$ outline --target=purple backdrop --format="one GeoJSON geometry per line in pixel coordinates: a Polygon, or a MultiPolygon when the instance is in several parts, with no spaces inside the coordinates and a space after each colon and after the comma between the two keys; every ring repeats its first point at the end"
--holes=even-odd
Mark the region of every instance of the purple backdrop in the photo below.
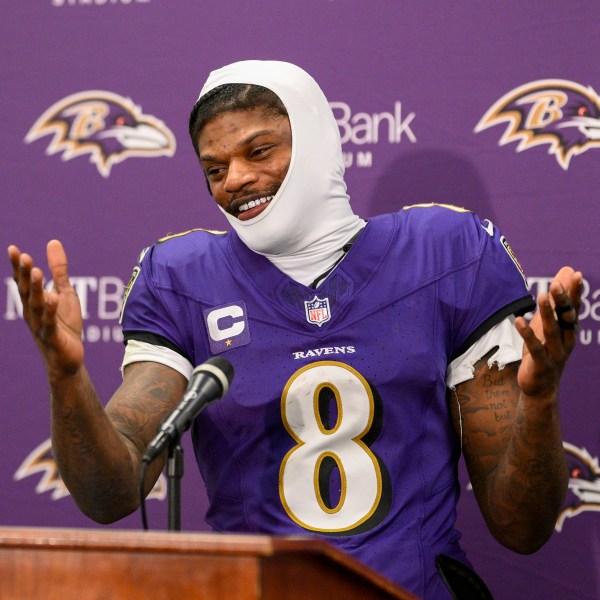
{"type": "MultiPolygon", "coordinates": [[[[70,255],[72,277],[85,307],[86,359],[100,395],[106,400],[120,382],[121,341],[117,320],[119,297],[139,251],[160,236],[197,227],[225,229],[226,223],[208,195],[187,135],[187,115],[209,70],[245,58],[291,60],[312,73],[330,99],[344,139],[348,184],[355,209],[364,217],[415,203],[436,202],[464,205],[497,223],[508,237],[537,294],[563,263],[583,270],[586,283],[579,344],[564,376],[562,391],[563,430],[572,472],[571,487],[554,537],[538,554],[522,558],[500,547],[488,535],[464,476],[459,518],[466,549],[498,600],[529,599],[591,600],[600,597],[600,428],[596,382],[600,345],[600,253],[597,242],[600,178],[600,103],[593,88],[600,89],[597,53],[600,36],[600,5],[596,2],[427,2],[312,0],[296,3],[265,0],[259,3],[225,0],[210,6],[193,0],[40,0],[5,4],[0,27],[2,82],[0,102],[3,117],[1,238],[4,247],[13,242],[43,262],[47,239],[62,239],[70,255]],[[121,112],[117,126],[133,119],[154,133],[143,142],[106,136],[115,109],[121,112]]],[[[3,459],[0,463],[0,525],[89,527],[93,524],[80,514],[57,480],[49,448],[49,405],[42,364],[23,326],[6,262],[1,296],[2,320],[3,459]]],[[[205,495],[186,439],[186,473],[183,486],[183,527],[189,530],[204,530],[205,495]]],[[[148,501],[150,527],[166,529],[166,500],[148,501]]],[[[138,529],[142,524],[137,513],[116,526],[138,529]]]]}

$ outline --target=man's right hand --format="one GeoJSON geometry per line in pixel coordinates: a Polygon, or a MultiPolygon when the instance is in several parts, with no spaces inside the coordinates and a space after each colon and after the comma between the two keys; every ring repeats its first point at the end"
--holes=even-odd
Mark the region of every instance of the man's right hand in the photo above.
{"type": "MultiPolygon", "coordinates": [[[[68,277],[66,254],[61,243],[53,239],[47,246],[48,263],[55,287],[49,292],[44,291],[42,271],[33,265],[32,257],[11,245],[8,250],[13,267],[13,273],[23,305],[23,315],[44,358],[51,390],[52,448],[62,478],[81,510],[100,524],[113,522],[136,510],[139,500],[139,474],[142,455],[166,415],[175,407],[185,390],[187,382],[183,375],[169,367],[156,362],[136,362],[125,367],[122,382],[105,407],[99,398],[83,362],[84,352],[81,336],[83,319],[80,303],[68,277]]],[[[146,493],[152,488],[164,464],[163,456],[152,463],[146,478],[146,493]]]]}
{"type": "Polygon", "coordinates": [[[43,285],[43,274],[40,268],[35,267],[31,256],[22,252],[14,245],[9,246],[8,251],[13,269],[13,277],[17,285],[23,307],[23,315],[43,356],[50,379],[59,378],[75,374],[83,364],[83,346],[81,337],[83,320],[79,300],[69,280],[66,254],[60,241],[52,240],[47,244],[47,258],[54,285],[52,291],[45,291],[43,285]]]}

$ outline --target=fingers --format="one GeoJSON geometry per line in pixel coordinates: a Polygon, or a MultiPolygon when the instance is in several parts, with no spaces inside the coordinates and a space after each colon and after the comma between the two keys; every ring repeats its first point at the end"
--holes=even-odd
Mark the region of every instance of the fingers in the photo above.
{"type": "Polygon", "coordinates": [[[520,318],[515,321],[518,330],[525,342],[526,348],[532,355],[541,356],[540,352],[544,352],[555,361],[564,362],[575,346],[578,327],[578,314],[581,303],[582,284],[583,278],[581,272],[575,271],[570,267],[562,267],[551,283],[548,293],[541,293],[538,298],[538,311],[529,325],[525,320],[520,318]]]}
{"type": "MultiPolygon", "coordinates": [[[[47,258],[54,285],[57,290],[60,290],[70,286],[68,275],[68,263],[66,254],[60,241],[56,240],[51,240],[47,246],[47,258]]],[[[21,296],[28,296],[31,282],[31,277],[34,267],[33,259],[29,254],[22,253],[16,246],[12,245],[8,247],[8,253],[13,269],[13,277],[18,285],[21,296]]]]}
{"type": "Polygon", "coordinates": [[[540,293],[538,299],[538,309],[529,323],[522,317],[515,318],[515,325],[524,342],[523,357],[518,377],[520,389],[530,396],[540,396],[556,393],[562,372],[575,345],[577,337],[578,314],[581,303],[583,275],[569,267],[564,267],[557,274],[550,286],[548,293],[540,293]]]}
{"type": "Polygon", "coordinates": [[[33,267],[30,272],[29,283],[29,291],[27,299],[30,318],[29,319],[29,325],[34,333],[39,331],[44,317],[45,303],[45,296],[43,286],[43,274],[39,268],[33,267]]]}
{"type": "Polygon", "coordinates": [[[538,301],[539,312],[541,317],[542,322],[543,338],[548,351],[555,359],[564,360],[566,352],[567,355],[575,344],[575,326],[577,314],[567,294],[563,290],[552,294],[540,294],[538,301]],[[565,323],[565,328],[561,327],[561,322],[565,323]]]}
{"type": "Polygon", "coordinates": [[[533,329],[523,317],[517,317],[514,322],[517,329],[524,341],[526,351],[538,357],[543,351],[543,345],[541,340],[536,335],[533,329]]]}
{"type": "Polygon", "coordinates": [[[19,266],[19,261],[21,253],[19,249],[13,245],[8,246],[8,253],[13,269],[13,275],[14,277],[19,266]]]}
{"type": "Polygon", "coordinates": [[[581,272],[576,272],[569,267],[563,267],[559,272],[552,282],[549,290],[554,306],[554,311],[556,315],[556,323],[565,340],[574,344],[576,331],[578,330],[578,314],[581,302],[582,284],[583,278],[581,272]]]}
{"type": "MultiPolygon", "coordinates": [[[[29,254],[23,253],[15,246],[11,244],[8,248],[8,253],[13,269],[13,277],[17,285],[23,308],[23,316],[32,332],[39,339],[44,342],[51,336],[55,326],[55,319],[58,302],[56,293],[44,291],[44,276],[42,271],[34,265],[33,259],[29,254]]],[[[61,243],[51,243],[52,249],[48,252],[52,255],[53,267],[63,282],[66,272],[66,258],[61,243]]]]}
{"type": "Polygon", "coordinates": [[[570,267],[562,267],[551,282],[550,291],[551,295],[556,299],[555,296],[565,292],[571,300],[576,310],[578,310],[580,305],[583,279],[582,273],[579,271],[575,271],[570,267]]]}
{"type": "Polygon", "coordinates": [[[60,290],[70,286],[68,274],[68,263],[66,254],[60,241],[56,240],[51,240],[47,245],[47,257],[48,263],[54,282],[55,289],[60,290]]]}
{"type": "MultiPolygon", "coordinates": [[[[9,246],[8,251],[13,270],[13,278],[17,286],[22,302],[24,306],[29,303],[29,299],[32,288],[32,273],[35,273],[35,277],[36,281],[43,278],[41,271],[33,267],[33,260],[30,255],[23,253],[15,246],[9,246]]],[[[38,285],[34,288],[38,291],[38,285]]]]}

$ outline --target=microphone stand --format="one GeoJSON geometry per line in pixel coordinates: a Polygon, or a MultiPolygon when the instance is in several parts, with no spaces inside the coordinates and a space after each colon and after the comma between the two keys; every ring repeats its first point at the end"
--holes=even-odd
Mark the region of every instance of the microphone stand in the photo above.
{"type": "Polygon", "coordinates": [[[168,448],[167,469],[168,514],[168,531],[181,531],[180,514],[180,496],[181,480],[184,472],[183,451],[181,444],[181,437],[180,435],[171,441],[168,448]]]}
{"type": "Polygon", "coordinates": [[[171,412],[161,424],[158,433],[148,445],[142,459],[140,474],[139,489],[143,526],[147,530],[147,523],[145,507],[145,477],[148,465],[168,447],[167,464],[168,521],[168,531],[180,531],[180,484],[183,473],[183,450],[181,446],[182,433],[187,430],[200,411],[207,405],[222,397],[227,391],[233,376],[233,367],[227,360],[217,357],[213,357],[193,370],[185,394],[176,409],[171,412]]]}

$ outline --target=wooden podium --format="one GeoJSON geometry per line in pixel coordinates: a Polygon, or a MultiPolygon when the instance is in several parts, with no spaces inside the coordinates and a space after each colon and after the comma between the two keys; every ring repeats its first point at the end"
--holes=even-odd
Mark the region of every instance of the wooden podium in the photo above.
{"type": "Polygon", "coordinates": [[[230,600],[418,600],[415,596],[397,587],[370,569],[325,542],[307,538],[161,532],[126,531],[110,529],[33,529],[0,527],[0,599],[5,600],[103,600],[173,599],[230,600]]]}

